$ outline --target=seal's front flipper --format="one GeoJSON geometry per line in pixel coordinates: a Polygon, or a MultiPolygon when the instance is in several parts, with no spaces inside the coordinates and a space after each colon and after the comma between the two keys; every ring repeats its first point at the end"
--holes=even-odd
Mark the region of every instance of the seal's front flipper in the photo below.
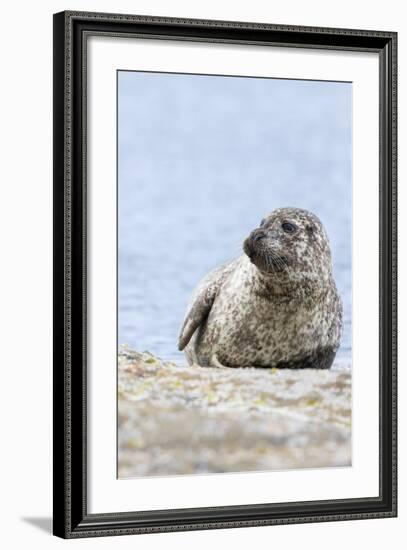
{"type": "Polygon", "coordinates": [[[197,294],[187,314],[180,333],[178,344],[178,348],[181,352],[186,347],[197,328],[204,322],[210,311],[216,295],[217,285],[210,285],[197,294]]]}

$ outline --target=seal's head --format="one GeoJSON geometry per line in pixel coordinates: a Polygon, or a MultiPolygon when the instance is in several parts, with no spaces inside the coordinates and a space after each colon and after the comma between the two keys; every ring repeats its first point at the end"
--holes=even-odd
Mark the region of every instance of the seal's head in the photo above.
{"type": "Polygon", "coordinates": [[[252,231],[243,244],[244,251],[261,273],[277,280],[303,284],[317,282],[319,284],[330,281],[332,270],[331,255],[328,238],[322,224],[316,215],[304,209],[292,208],[281,208],[273,211],[261,221],[260,226],[252,231]]]}

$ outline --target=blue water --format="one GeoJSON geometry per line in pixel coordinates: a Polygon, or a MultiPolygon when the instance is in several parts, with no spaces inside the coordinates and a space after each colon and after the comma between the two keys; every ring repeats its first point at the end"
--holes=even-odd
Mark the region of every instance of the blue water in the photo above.
{"type": "Polygon", "coordinates": [[[333,253],[334,273],[344,305],[344,333],[337,359],[338,364],[351,366],[351,105],[352,89],[350,83],[345,83],[128,72],[119,72],[118,103],[118,205],[119,223],[118,286],[119,344],[126,343],[140,351],[147,350],[164,359],[184,362],[183,354],[177,351],[178,334],[188,300],[195,285],[210,269],[241,254],[242,241],[269,211],[277,207],[292,206],[309,209],[318,215],[327,229],[333,253]]]}

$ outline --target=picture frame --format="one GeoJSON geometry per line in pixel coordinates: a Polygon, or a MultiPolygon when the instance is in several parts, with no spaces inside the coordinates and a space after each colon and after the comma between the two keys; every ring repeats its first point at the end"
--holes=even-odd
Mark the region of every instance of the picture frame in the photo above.
{"type": "Polygon", "coordinates": [[[239,527],[393,517],[397,515],[397,162],[397,34],[393,32],[292,26],[252,23],[66,11],[54,15],[54,296],[54,470],[53,474],[54,492],[54,535],[69,538],[239,527]],[[90,205],[87,184],[87,40],[98,35],[120,39],[131,37],[212,44],[218,43],[324,51],[371,52],[379,57],[379,162],[379,295],[371,298],[378,301],[379,313],[379,469],[379,495],[374,497],[361,494],[356,498],[281,502],[148,510],[126,512],[113,510],[102,513],[89,513],[88,498],[89,467],[88,460],[88,356],[93,350],[88,345],[88,309],[89,281],[87,275],[88,231],[89,213],[94,207],[90,205]]]}

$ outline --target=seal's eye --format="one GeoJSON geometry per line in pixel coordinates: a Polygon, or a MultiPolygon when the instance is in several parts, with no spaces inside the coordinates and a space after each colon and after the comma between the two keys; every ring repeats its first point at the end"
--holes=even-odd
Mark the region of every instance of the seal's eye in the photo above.
{"type": "Polygon", "coordinates": [[[286,221],[285,220],[282,224],[282,229],[287,233],[294,233],[296,229],[296,227],[293,223],[286,221]]]}

